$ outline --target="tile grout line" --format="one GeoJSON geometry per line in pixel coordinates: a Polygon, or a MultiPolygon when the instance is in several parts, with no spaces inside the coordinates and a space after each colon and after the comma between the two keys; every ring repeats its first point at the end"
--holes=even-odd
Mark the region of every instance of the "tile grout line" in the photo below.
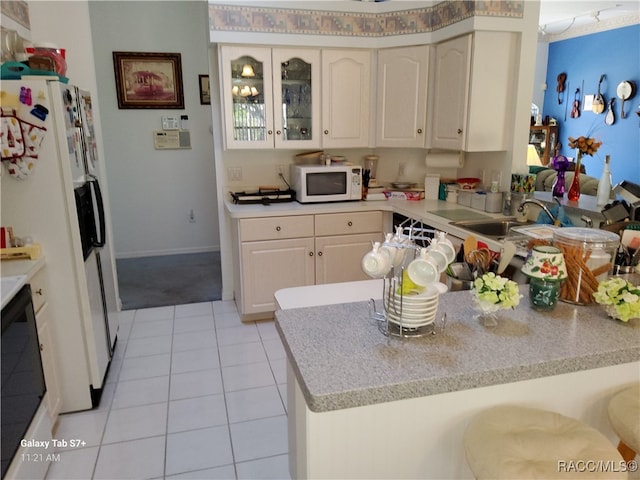
{"type": "Polygon", "coordinates": [[[232,462],[235,479],[238,479],[238,475],[235,454],[231,432],[231,424],[229,416],[229,410],[227,402],[227,397],[226,393],[224,376],[222,370],[222,361],[220,353],[220,347],[218,339],[218,328],[216,322],[216,315],[212,303],[213,320],[213,324],[216,342],[216,347],[220,371],[220,377],[222,385],[222,392],[225,409],[225,414],[227,422],[227,430],[229,438],[229,442],[231,449],[232,462]]]}
{"type": "Polygon", "coordinates": [[[167,474],[167,469],[168,437],[169,434],[168,429],[168,424],[170,412],[171,391],[173,356],[173,349],[175,328],[176,310],[176,305],[173,308],[171,335],[171,346],[169,354],[169,368],[168,377],[167,400],[167,407],[165,419],[164,445],[163,478],[166,478],[167,474]]]}
{"type": "MultiPolygon", "coordinates": [[[[267,358],[267,362],[268,362],[271,373],[275,383],[278,394],[286,416],[288,419],[288,410],[279,387],[278,380],[276,377],[272,363],[270,358],[269,360],[269,356],[267,353],[266,348],[264,344],[264,339],[260,330],[256,325],[260,339],[260,342],[267,358]]],[[[275,316],[274,318],[274,329],[275,327],[275,316]]]]}

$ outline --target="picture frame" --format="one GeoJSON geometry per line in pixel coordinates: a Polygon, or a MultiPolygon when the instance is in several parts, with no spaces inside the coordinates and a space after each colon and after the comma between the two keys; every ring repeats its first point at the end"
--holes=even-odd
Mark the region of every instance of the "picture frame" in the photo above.
{"type": "Polygon", "coordinates": [[[120,52],[113,51],[113,57],[118,106],[119,109],[184,109],[184,98],[182,76],[181,53],[120,52]]]}
{"type": "Polygon", "coordinates": [[[210,84],[209,79],[209,75],[201,74],[198,76],[199,78],[200,105],[210,105],[211,103],[210,84]]]}

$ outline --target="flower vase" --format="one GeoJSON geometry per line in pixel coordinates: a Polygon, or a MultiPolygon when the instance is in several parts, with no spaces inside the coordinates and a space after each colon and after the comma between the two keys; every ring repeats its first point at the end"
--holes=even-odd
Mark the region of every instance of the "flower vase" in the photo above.
{"type": "Polygon", "coordinates": [[[581,164],[582,152],[578,151],[576,158],[574,174],[572,182],[568,192],[567,197],[569,201],[578,201],[580,197],[580,176],[581,164]]]}
{"type": "Polygon", "coordinates": [[[564,197],[565,190],[566,186],[565,185],[565,171],[557,171],[557,176],[555,181],[553,185],[553,197],[562,198],[564,197]]]}
{"type": "Polygon", "coordinates": [[[502,307],[498,304],[484,301],[476,300],[476,307],[478,311],[476,317],[480,322],[480,323],[486,327],[493,327],[497,326],[497,313],[502,307]]]}
{"type": "Polygon", "coordinates": [[[552,192],[553,197],[558,198],[563,198],[566,190],[566,185],[565,174],[569,164],[568,160],[565,156],[561,155],[555,155],[552,161],[552,166],[557,173],[557,175],[553,185],[552,192]]]}

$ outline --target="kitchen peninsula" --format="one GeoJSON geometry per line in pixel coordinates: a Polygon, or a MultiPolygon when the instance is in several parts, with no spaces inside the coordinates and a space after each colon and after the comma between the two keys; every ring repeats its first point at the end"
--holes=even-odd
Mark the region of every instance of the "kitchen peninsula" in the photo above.
{"type": "MultiPolygon", "coordinates": [[[[598,306],[576,306],[560,302],[552,312],[540,313],[530,308],[527,287],[520,287],[524,296],[516,309],[500,312],[498,327],[485,328],[475,318],[470,292],[450,292],[441,296],[437,320],[446,312],[447,322],[444,332],[422,338],[402,339],[384,336],[370,317],[366,301],[319,306],[318,292],[330,299],[330,285],[285,290],[276,294],[283,309],[276,312],[276,324],[287,353],[288,375],[289,456],[292,478],[474,478],[464,460],[462,437],[467,424],[474,415],[489,406],[509,403],[550,409],[581,420],[603,432],[613,443],[617,442],[606,418],[606,402],[617,391],[640,378],[640,322],[634,319],[627,324],[610,319],[598,306]],[[298,299],[293,307],[299,306],[302,297],[314,299],[313,307],[287,309],[286,297],[298,299]]],[[[378,282],[370,281],[371,297],[380,298],[382,291],[378,282]]]]}

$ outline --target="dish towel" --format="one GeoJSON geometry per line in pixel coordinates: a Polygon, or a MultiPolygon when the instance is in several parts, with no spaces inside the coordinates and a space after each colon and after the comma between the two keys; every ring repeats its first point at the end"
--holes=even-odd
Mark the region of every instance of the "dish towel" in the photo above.
{"type": "MultiPolygon", "coordinates": [[[[566,213],[564,207],[556,205],[548,209],[552,214],[559,222],[559,226],[564,227],[572,227],[573,223],[566,213]]],[[[540,211],[540,212],[537,218],[536,223],[541,224],[553,224],[553,221],[549,217],[544,211],[540,211]]]]}

